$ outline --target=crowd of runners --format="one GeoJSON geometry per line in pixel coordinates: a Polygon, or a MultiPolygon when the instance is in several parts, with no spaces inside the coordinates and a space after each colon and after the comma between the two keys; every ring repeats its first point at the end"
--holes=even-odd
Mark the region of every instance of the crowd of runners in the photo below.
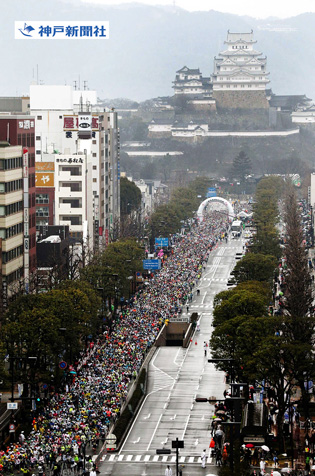
{"type": "Polygon", "coordinates": [[[215,212],[206,216],[202,222],[193,224],[190,231],[185,236],[174,236],[171,241],[172,245],[171,252],[160,269],[132,299],[128,306],[123,306],[112,323],[86,353],[82,353],[81,357],[75,368],[77,373],[61,392],[52,395],[44,411],[33,420],[31,433],[25,437],[22,432],[19,436],[19,443],[12,443],[0,452],[0,471],[5,472],[18,470],[26,474],[50,472],[57,476],[62,468],[67,468],[74,473],[84,469],[93,469],[89,457],[85,460],[86,448],[90,453],[98,448],[99,443],[104,442],[111,426],[119,416],[132,381],[138,374],[146,354],[153,344],[165,320],[178,317],[182,311],[182,307],[189,305],[211,251],[219,241],[227,236],[229,225],[227,215],[215,212]]]}

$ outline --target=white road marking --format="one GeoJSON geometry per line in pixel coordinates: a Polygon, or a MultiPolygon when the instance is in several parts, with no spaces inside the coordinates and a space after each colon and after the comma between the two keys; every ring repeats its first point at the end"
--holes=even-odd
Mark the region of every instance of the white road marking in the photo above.
{"type": "Polygon", "coordinates": [[[196,447],[198,445],[199,441],[198,439],[197,439],[194,444],[196,447]]]}
{"type": "Polygon", "coordinates": [[[162,415],[161,413],[156,426],[153,433],[147,448],[147,451],[149,451],[149,449],[151,445],[151,444],[156,432],[162,417],[162,415]]]}
{"type": "Polygon", "coordinates": [[[140,439],[140,437],[138,437],[138,439],[134,441],[133,440],[133,444],[135,444],[139,443],[140,439]]]}
{"type": "Polygon", "coordinates": [[[171,420],[175,420],[177,415],[175,414],[174,416],[169,419],[171,420]]]}
{"type": "Polygon", "coordinates": [[[150,412],[146,417],[144,417],[145,420],[150,418],[151,414],[150,412]]]}
{"type": "Polygon", "coordinates": [[[190,419],[190,415],[188,415],[185,426],[183,432],[182,436],[182,440],[184,440],[184,436],[186,432],[188,424],[190,419]]]}

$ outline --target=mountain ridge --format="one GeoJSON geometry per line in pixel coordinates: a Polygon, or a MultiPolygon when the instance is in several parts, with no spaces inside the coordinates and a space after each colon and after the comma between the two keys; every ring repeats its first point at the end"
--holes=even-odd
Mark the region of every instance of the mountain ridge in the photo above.
{"type": "Polygon", "coordinates": [[[5,67],[5,74],[0,77],[0,95],[27,94],[38,63],[39,77],[45,84],[73,84],[73,80],[87,80],[90,89],[97,89],[99,97],[127,97],[137,101],[159,96],[173,95],[172,84],[176,71],[184,65],[193,68],[199,67],[204,77],[213,74],[213,57],[223,50],[227,31],[249,31],[253,28],[258,50],[267,56],[267,69],[270,73],[270,86],[275,94],[304,94],[315,99],[315,85],[312,79],[315,72],[315,66],[311,60],[311,53],[315,46],[315,13],[306,13],[286,19],[258,19],[214,11],[202,12],[189,12],[179,7],[151,6],[131,3],[117,6],[96,5],[70,2],[63,0],[47,0],[38,4],[37,0],[7,2],[5,18],[0,19],[0,46],[10,59],[5,67]],[[80,40],[33,41],[28,45],[27,40],[14,40],[14,20],[88,20],[101,19],[110,21],[110,39],[103,42],[99,40],[84,41],[80,40]]]}

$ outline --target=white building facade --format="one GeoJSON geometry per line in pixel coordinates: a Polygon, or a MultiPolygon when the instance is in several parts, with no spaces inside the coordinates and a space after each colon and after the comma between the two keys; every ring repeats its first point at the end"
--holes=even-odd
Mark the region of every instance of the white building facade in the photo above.
{"type": "Polygon", "coordinates": [[[113,111],[106,112],[106,127],[100,123],[100,115],[103,122],[104,112],[99,112],[96,92],[87,90],[79,91],[74,89],[70,86],[44,86],[32,85],[30,89],[30,107],[35,117],[35,153],[36,160],[45,162],[47,157],[53,153],[55,160],[55,193],[56,199],[54,224],[68,224],[70,228],[70,235],[79,240],[88,242],[90,247],[98,246],[101,237],[105,233],[110,234],[106,227],[110,225],[110,219],[106,220],[110,216],[119,216],[120,189],[119,184],[119,132],[117,122],[117,113],[113,111]],[[107,184],[101,183],[102,172],[106,167],[105,162],[112,162],[107,164],[110,179],[107,184]],[[108,217],[102,217],[100,210],[100,203],[104,203],[104,208],[108,210],[108,217]],[[81,161],[76,163],[76,159],[81,161]]]}

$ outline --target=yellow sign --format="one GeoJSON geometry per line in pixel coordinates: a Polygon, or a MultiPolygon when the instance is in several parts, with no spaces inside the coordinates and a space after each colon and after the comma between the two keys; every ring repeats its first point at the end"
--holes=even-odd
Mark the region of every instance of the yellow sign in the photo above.
{"type": "Polygon", "coordinates": [[[54,162],[35,162],[35,167],[36,171],[54,171],[54,162]]]}
{"type": "Polygon", "coordinates": [[[36,172],[36,187],[54,187],[54,173],[44,172],[36,172]]]}

